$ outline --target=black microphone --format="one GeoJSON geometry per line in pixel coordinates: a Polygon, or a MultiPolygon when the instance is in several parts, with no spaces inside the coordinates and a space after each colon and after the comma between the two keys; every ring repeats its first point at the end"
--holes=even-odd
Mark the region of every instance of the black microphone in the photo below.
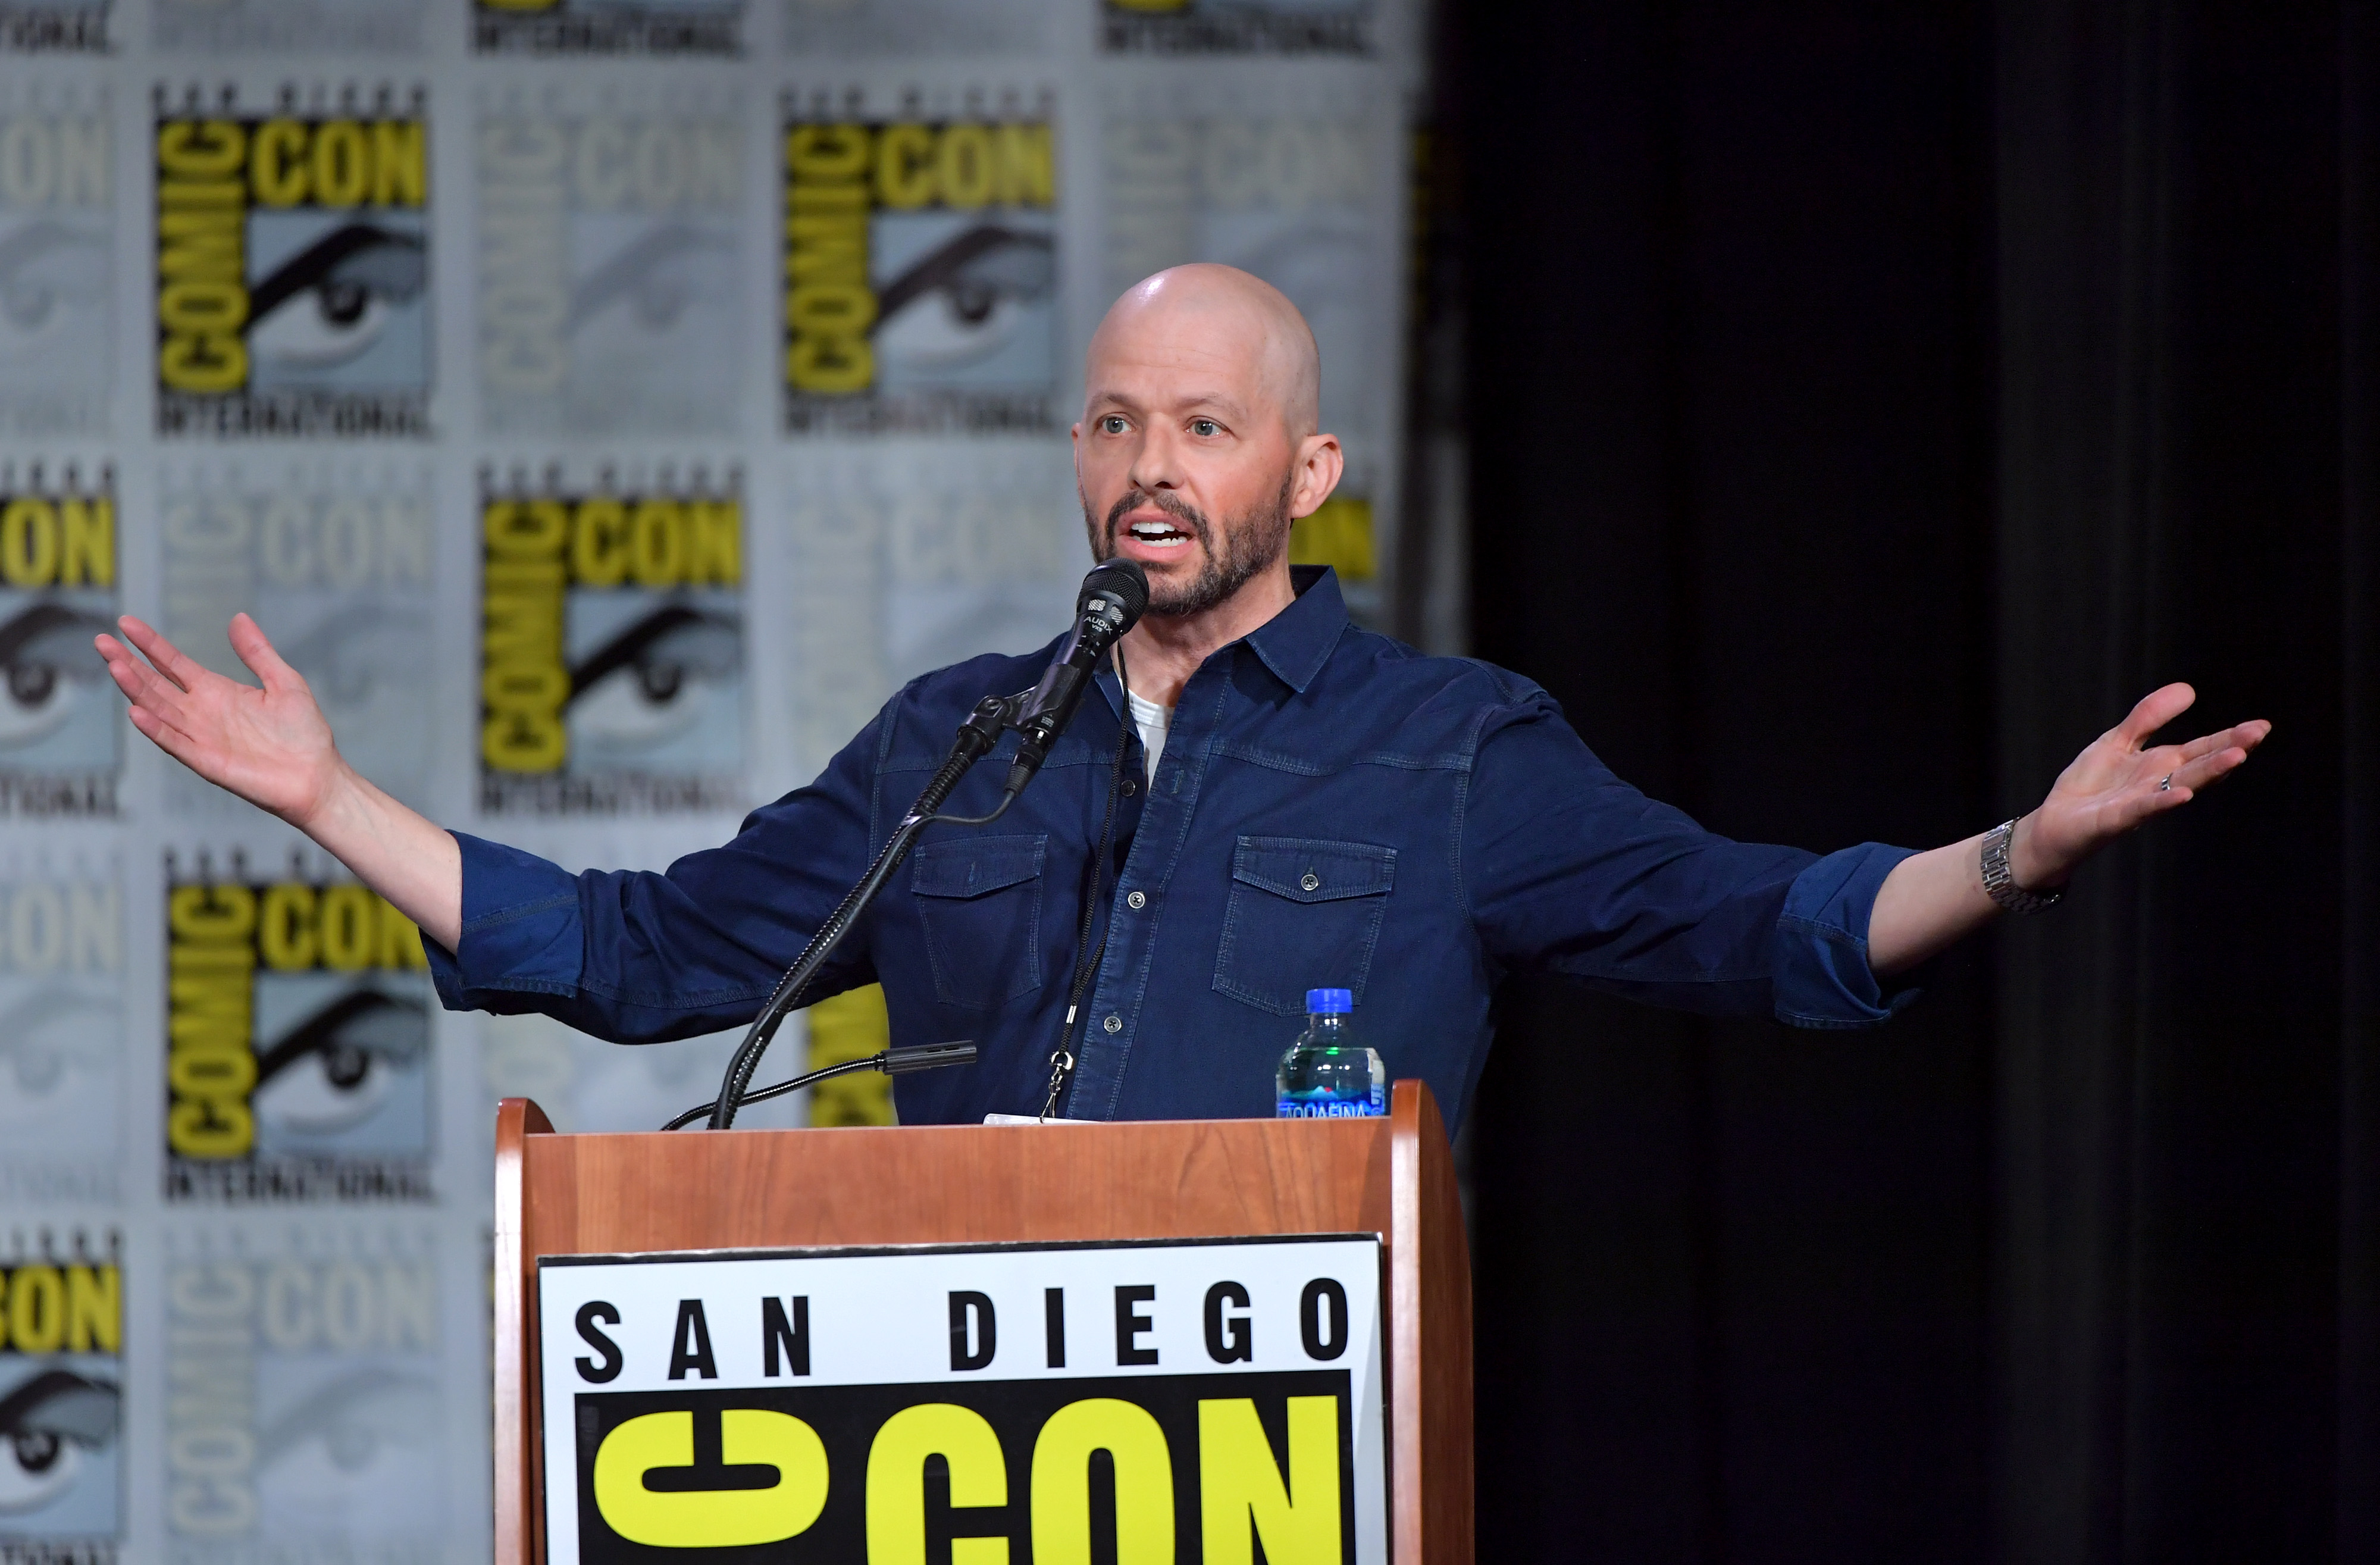
{"type": "Polygon", "coordinates": [[[1013,724],[1020,733],[1020,743],[1003,790],[1006,796],[1018,795],[1041,767],[1051,746],[1071,720],[1098,667],[1114,643],[1133,626],[1148,607],[1148,585],[1141,565],[1119,557],[1101,564],[1087,575],[1077,601],[1077,623],[1036,687],[1024,697],[1013,724]]]}

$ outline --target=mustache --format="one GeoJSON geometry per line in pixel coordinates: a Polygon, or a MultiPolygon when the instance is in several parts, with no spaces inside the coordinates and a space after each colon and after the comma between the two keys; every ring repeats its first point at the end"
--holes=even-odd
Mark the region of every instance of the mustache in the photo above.
{"type": "Polygon", "coordinates": [[[1110,508],[1103,529],[1106,545],[1112,552],[1122,518],[1132,510],[1153,507],[1172,518],[1202,545],[1208,543],[1210,531],[1207,518],[1194,507],[1172,495],[1163,493],[1149,494],[1136,490],[1129,490],[1110,508]]]}

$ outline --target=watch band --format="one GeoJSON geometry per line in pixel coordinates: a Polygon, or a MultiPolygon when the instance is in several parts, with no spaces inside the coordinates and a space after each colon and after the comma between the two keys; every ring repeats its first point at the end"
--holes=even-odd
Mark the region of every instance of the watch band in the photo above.
{"type": "Polygon", "coordinates": [[[2010,913],[2029,914],[2044,912],[2060,901],[2063,893],[2056,890],[2045,895],[2025,891],[2016,884],[2009,866],[2008,852],[2016,820],[2011,819],[1987,832],[1983,838],[1981,852],[1982,876],[1985,888],[1995,904],[2010,913]]]}

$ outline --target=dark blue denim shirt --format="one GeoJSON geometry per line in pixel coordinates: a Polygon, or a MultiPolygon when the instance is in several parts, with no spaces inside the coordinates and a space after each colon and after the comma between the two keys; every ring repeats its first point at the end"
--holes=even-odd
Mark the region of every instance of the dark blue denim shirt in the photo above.
{"type": "MultiPolygon", "coordinates": [[[[1907,851],[1867,843],[1828,855],[1727,841],[1621,782],[1594,757],[1541,688],[1479,661],[1426,656],[1352,625],[1331,574],[1300,569],[1296,601],[1251,636],[1211,655],[1184,686],[1151,785],[1136,734],[1129,736],[1111,853],[1094,882],[1091,859],[1110,795],[1123,702],[1110,672],[1017,805],[987,829],[934,825],[826,970],[824,993],[880,980],[896,1045],[974,1038],[978,1063],[897,1080],[903,1122],[971,1122],[990,1111],[1036,1113],[1061,1031],[1086,895],[1113,920],[1088,996],[1068,1115],[1096,1120],[1269,1115],[1277,1061],[1301,1029],[1307,989],[1353,989],[1354,1030],[1397,1077],[1422,1077],[1459,1123],[1488,1053],[1491,991],[1506,972],[1540,967],[1652,1004],[1835,1028],[1880,1023],[1908,994],[1883,995],[1867,962],[1865,934],[1876,889],[1907,851]]],[[[742,1026],[891,831],[980,696],[1028,687],[1048,661],[1047,649],[1026,657],[982,657],[915,680],[808,785],[753,812],[734,841],[653,872],[566,872],[536,856],[464,835],[461,949],[429,952],[447,1007],[548,1013],[580,1030],[630,1044],[742,1026]]],[[[1013,734],[961,784],[946,809],[980,815],[996,802],[1013,734]]]]}

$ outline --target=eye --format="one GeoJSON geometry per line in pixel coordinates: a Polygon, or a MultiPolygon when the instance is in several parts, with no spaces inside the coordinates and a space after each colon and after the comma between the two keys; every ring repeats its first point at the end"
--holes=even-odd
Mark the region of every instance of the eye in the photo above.
{"type": "Polygon", "coordinates": [[[371,224],[345,224],[322,235],[256,281],[250,290],[255,314],[247,335],[251,355],[287,370],[306,371],[330,370],[368,353],[390,327],[400,307],[419,298],[426,280],[422,241],[418,236],[387,230],[371,224]]]}
{"type": "Polygon", "coordinates": [[[1111,435],[1122,435],[1127,431],[1127,421],[1120,415],[1111,414],[1103,417],[1099,421],[1099,427],[1102,432],[1111,435]]]}
{"type": "Polygon", "coordinates": [[[253,352],[287,365],[313,369],[332,367],[360,356],[383,335],[394,309],[389,302],[360,286],[333,283],[317,289],[301,292],[256,320],[249,334],[253,352]]]}
{"type": "Polygon", "coordinates": [[[1202,418],[1191,420],[1191,431],[1199,438],[1212,438],[1221,433],[1221,427],[1214,419],[1202,418]]]}

